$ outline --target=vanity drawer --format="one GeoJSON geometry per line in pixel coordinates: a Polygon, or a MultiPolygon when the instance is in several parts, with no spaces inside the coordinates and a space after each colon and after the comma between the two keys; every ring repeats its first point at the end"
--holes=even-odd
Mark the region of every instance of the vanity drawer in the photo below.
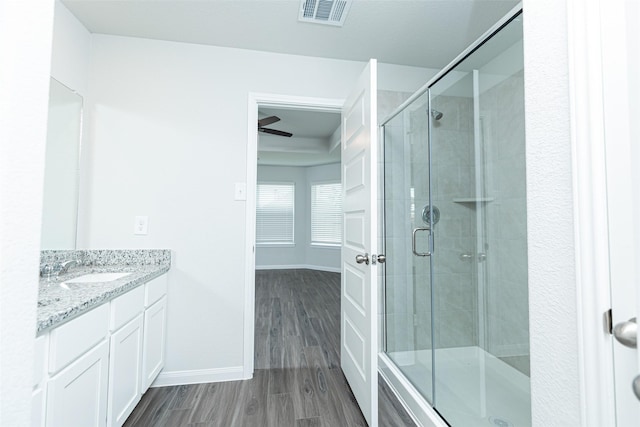
{"type": "Polygon", "coordinates": [[[140,286],[118,297],[111,301],[110,331],[114,331],[123,326],[144,310],[144,306],[145,286],[140,286]]]}
{"type": "Polygon", "coordinates": [[[145,286],[145,307],[148,307],[163,297],[167,292],[167,275],[163,274],[161,277],[156,278],[149,282],[145,286]]]}
{"type": "Polygon", "coordinates": [[[144,310],[144,286],[138,286],[138,287],[126,293],[111,301],[111,320],[109,323],[109,330],[113,332],[123,326],[139,314],[144,310]]]}
{"type": "Polygon", "coordinates": [[[107,336],[108,332],[109,316],[109,304],[104,304],[53,330],[50,334],[50,346],[49,373],[55,373],[80,356],[107,336]]]}

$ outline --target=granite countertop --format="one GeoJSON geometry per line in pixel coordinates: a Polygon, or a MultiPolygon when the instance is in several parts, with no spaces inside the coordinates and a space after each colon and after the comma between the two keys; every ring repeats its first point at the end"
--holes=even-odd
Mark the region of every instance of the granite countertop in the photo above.
{"type": "Polygon", "coordinates": [[[37,336],[70,320],[94,308],[167,272],[170,268],[170,264],[135,265],[123,265],[85,266],[71,268],[68,273],[59,276],[50,280],[44,278],[40,279],[37,319],[37,336]],[[70,284],[67,288],[60,285],[66,281],[89,273],[126,272],[131,274],[119,279],[107,282],[70,284]]]}

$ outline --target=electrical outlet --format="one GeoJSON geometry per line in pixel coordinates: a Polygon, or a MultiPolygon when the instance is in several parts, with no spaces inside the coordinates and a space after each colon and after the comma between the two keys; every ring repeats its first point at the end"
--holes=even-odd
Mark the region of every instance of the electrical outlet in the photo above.
{"type": "Polygon", "coordinates": [[[148,233],[148,216],[136,216],[135,219],[134,230],[134,234],[137,235],[147,235],[148,233]]]}

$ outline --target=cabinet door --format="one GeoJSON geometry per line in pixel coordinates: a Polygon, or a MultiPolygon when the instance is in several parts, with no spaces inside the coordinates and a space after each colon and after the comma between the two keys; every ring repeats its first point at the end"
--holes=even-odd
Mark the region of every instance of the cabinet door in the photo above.
{"type": "Polygon", "coordinates": [[[147,390],[159,373],[164,365],[165,359],[166,316],[166,296],[165,296],[145,311],[144,328],[143,374],[142,387],[143,385],[143,392],[147,390]]]}
{"type": "Polygon", "coordinates": [[[47,387],[47,411],[46,418],[48,427],[89,426],[106,426],[108,366],[109,348],[107,341],[103,341],[49,380],[47,387]]]}
{"type": "Polygon", "coordinates": [[[112,426],[121,426],[133,410],[139,401],[142,394],[141,385],[143,328],[143,317],[141,313],[130,322],[111,335],[110,343],[108,408],[107,425],[112,426]]]}
{"type": "Polygon", "coordinates": [[[45,388],[39,387],[33,391],[31,405],[32,403],[31,418],[31,427],[43,427],[45,419],[45,388]]]}
{"type": "Polygon", "coordinates": [[[46,387],[46,368],[48,357],[48,333],[36,338],[35,342],[34,363],[34,373],[33,380],[34,390],[32,394],[32,404],[31,427],[40,427],[44,426],[46,409],[45,403],[46,387]]]}

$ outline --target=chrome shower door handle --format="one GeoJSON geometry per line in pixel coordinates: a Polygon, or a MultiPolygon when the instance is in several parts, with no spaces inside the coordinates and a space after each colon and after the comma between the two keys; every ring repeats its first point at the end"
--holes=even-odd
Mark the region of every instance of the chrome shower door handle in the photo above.
{"type": "Polygon", "coordinates": [[[634,317],[625,322],[623,322],[616,324],[613,330],[613,334],[617,341],[626,346],[632,348],[637,348],[637,342],[638,326],[636,322],[636,318],[634,317]]]}
{"type": "Polygon", "coordinates": [[[431,228],[425,227],[414,228],[412,235],[412,251],[414,255],[423,257],[430,256],[431,256],[431,252],[429,251],[424,253],[418,252],[417,253],[417,249],[416,234],[420,231],[425,231],[429,232],[431,228]]]}

